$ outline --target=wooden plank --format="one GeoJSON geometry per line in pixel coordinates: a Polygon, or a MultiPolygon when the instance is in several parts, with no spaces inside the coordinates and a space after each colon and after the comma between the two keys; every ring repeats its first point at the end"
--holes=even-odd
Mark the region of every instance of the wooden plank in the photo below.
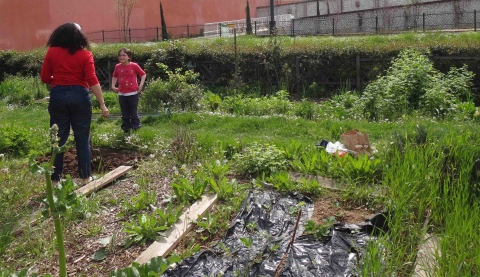
{"type": "MultiPolygon", "coordinates": [[[[299,173],[297,172],[291,172],[290,171],[289,176],[293,181],[297,182],[301,182],[303,177],[307,180],[312,180],[314,179],[318,181],[319,185],[320,186],[327,189],[338,191],[343,191],[347,190],[347,186],[338,182],[337,182],[333,179],[321,176],[312,175],[299,173]]],[[[382,187],[381,187],[373,191],[372,190],[372,195],[378,196],[382,196],[386,195],[387,191],[382,187]]]]}
{"type": "Polygon", "coordinates": [[[439,251],[439,243],[438,238],[434,235],[426,234],[418,252],[417,255],[414,272],[412,276],[417,277],[424,277],[431,276],[435,271],[434,269],[438,267],[438,264],[435,257],[440,255],[439,251]]]}
{"type": "Polygon", "coordinates": [[[161,256],[165,258],[178,244],[194,226],[191,220],[196,220],[199,215],[203,215],[206,211],[211,209],[217,199],[217,194],[208,194],[203,196],[201,200],[196,201],[189,209],[182,214],[177,222],[166,232],[165,237],[161,237],[158,241],[153,242],[135,261],[140,264],[146,263],[155,257],[161,256]]]}
{"type": "Polygon", "coordinates": [[[341,184],[336,183],[334,179],[329,178],[320,176],[305,174],[300,173],[296,172],[290,172],[289,175],[291,179],[297,182],[301,182],[303,177],[307,180],[311,180],[314,179],[318,181],[320,186],[324,188],[335,190],[342,191],[346,190],[346,187],[341,185],[341,184]]]}
{"type": "MultiPolygon", "coordinates": [[[[111,171],[101,178],[93,181],[82,187],[74,191],[78,195],[87,195],[101,188],[122,176],[127,172],[132,169],[132,166],[121,166],[111,171]]],[[[21,223],[19,227],[13,232],[14,236],[17,236],[23,233],[26,226],[36,226],[36,222],[38,215],[42,212],[39,210],[32,213],[28,221],[28,225],[25,222],[21,223]]]]}
{"type": "Polygon", "coordinates": [[[132,169],[132,166],[120,166],[115,169],[111,171],[98,180],[95,180],[80,188],[74,191],[79,195],[87,195],[101,188],[115,180],[126,173],[127,172],[132,169]]]}

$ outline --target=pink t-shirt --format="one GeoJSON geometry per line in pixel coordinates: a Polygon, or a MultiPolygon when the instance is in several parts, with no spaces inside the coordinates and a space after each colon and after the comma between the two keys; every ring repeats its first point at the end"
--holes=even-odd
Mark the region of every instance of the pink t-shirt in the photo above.
{"type": "Polygon", "coordinates": [[[127,66],[120,63],[116,65],[114,70],[113,77],[116,77],[118,81],[118,89],[121,94],[134,92],[138,91],[138,86],[137,75],[142,76],[146,74],[137,63],[131,62],[127,66]]]}

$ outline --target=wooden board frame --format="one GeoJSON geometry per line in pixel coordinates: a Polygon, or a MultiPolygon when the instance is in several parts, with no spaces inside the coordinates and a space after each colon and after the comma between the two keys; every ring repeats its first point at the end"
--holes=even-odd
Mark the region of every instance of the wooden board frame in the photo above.
{"type": "Polygon", "coordinates": [[[165,233],[165,237],[161,237],[158,241],[153,242],[135,261],[140,264],[143,264],[155,257],[161,256],[165,258],[178,244],[188,233],[194,226],[191,220],[196,220],[199,215],[203,215],[206,211],[211,209],[217,200],[217,194],[207,194],[197,201],[181,215],[178,221],[165,233]]]}

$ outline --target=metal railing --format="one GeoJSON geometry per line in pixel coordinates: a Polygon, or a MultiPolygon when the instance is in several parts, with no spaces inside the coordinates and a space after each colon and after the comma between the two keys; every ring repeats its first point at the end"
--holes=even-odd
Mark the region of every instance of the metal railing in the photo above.
{"type": "MultiPolygon", "coordinates": [[[[479,25],[477,11],[475,10],[470,12],[448,13],[410,13],[404,12],[395,14],[390,12],[376,13],[354,13],[308,17],[293,19],[289,14],[276,17],[276,34],[290,36],[340,35],[369,34],[387,34],[414,31],[424,32],[433,30],[454,31],[476,31],[479,25]]],[[[247,28],[246,20],[238,20],[197,25],[191,25],[168,27],[167,31],[168,35],[163,36],[161,27],[156,27],[140,29],[116,30],[103,30],[95,32],[87,33],[89,40],[95,43],[120,42],[137,42],[160,41],[165,37],[169,39],[190,38],[209,38],[233,36],[234,29],[238,35],[245,35],[247,28]]],[[[269,35],[269,21],[264,18],[252,19],[252,35],[261,36],[269,35]]]]}

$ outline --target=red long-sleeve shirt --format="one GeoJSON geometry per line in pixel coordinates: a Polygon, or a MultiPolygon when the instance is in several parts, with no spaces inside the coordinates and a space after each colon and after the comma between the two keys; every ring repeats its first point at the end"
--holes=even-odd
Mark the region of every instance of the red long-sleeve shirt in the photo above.
{"type": "Polygon", "coordinates": [[[99,83],[95,70],[93,56],[88,50],[78,50],[72,56],[67,49],[59,47],[49,47],[44,59],[40,76],[43,83],[51,84],[52,87],[59,85],[80,85],[88,88],[99,83]]]}

